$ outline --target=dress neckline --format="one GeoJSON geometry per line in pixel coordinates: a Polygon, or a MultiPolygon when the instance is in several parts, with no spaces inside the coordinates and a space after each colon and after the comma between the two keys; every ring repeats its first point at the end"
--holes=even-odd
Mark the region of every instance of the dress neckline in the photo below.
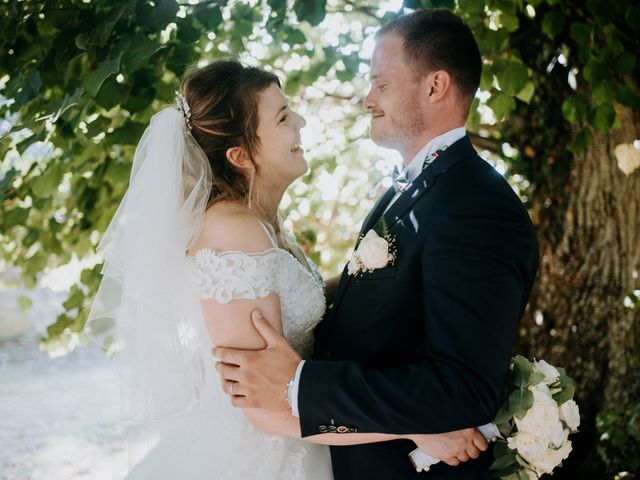
{"type": "Polygon", "coordinates": [[[310,264],[307,256],[305,254],[305,261],[307,262],[308,268],[303,265],[299,259],[287,250],[277,246],[274,246],[258,252],[247,252],[236,250],[228,250],[217,252],[215,250],[208,248],[201,248],[195,251],[193,255],[187,255],[185,256],[193,261],[199,253],[206,252],[216,256],[222,257],[234,254],[238,254],[253,257],[262,257],[272,252],[279,253],[283,253],[288,258],[294,261],[298,268],[302,270],[314,283],[324,291],[323,281],[314,274],[312,265],[310,264]]]}

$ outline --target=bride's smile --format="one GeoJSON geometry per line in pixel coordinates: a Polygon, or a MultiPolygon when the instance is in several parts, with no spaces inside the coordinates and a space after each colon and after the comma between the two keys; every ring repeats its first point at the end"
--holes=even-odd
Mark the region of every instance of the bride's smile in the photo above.
{"type": "Polygon", "coordinates": [[[279,190],[284,190],[288,185],[307,171],[308,166],[304,158],[304,151],[301,145],[300,131],[306,124],[305,119],[291,109],[284,94],[276,84],[272,84],[258,95],[258,123],[257,134],[259,141],[258,150],[256,154],[256,162],[261,173],[258,177],[262,180],[263,185],[269,185],[279,190]]]}

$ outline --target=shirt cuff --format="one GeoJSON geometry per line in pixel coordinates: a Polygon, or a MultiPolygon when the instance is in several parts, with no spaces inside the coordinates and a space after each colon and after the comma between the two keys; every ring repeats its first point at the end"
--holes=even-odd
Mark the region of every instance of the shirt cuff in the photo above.
{"type": "Polygon", "coordinates": [[[298,399],[298,395],[300,379],[302,368],[306,360],[301,360],[296,370],[295,375],[292,382],[289,386],[288,397],[290,399],[290,403],[293,416],[299,418],[298,399]]]}

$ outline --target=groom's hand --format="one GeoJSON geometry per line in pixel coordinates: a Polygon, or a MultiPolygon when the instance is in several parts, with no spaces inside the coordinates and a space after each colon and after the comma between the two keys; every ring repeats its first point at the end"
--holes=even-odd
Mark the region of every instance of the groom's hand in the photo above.
{"type": "Polygon", "coordinates": [[[231,398],[232,404],[237,407],[248,408],[261,408],[273,410],[291,410],[286,397],[287,384],[293,377],[300,361],[301,357],[269,323],[262,315],[259,310],[254,310],[251,315],[255,327],[267,344],[266,349],[255,351],[218,347],[212,348],[212,353],[218,360],[215,367],[220,375],[223,389],[231,398]]]}
{"type": "Polygon", "coordinates": [[[438,459],[451,466],[455,466],[462,462],[478,458],[481,452],[487,450],[489,445],[483,434],[475,428],[468,428],[460,430],[437,434],[415,435],[408,436],[416,445],[416,446],[433,457],[438,459]]]}

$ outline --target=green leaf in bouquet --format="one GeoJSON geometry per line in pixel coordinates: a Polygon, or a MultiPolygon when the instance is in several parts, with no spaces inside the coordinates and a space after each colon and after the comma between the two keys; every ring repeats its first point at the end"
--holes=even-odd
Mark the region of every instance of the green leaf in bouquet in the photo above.
{"type": "Polygon", "coordinates": [[[575,383],[572,378],[567,375],[565,369],[560,367],[558,370],[559,374],[558,387],[561,389],[557,392],[555,388],[551,390],[552,392],[553,399],[560,405],[567,401],[572,399],[575,393],[575,383]]]}
{"type": "Polygon", "coordinates": [[[553,399],[557,402],[558,405],[561,405],[567,401],[572,399],[574,395],[575,391],[575,384],[570,384],[565,387],[557,394],[553,395],[553,399]]]}
{"type": "Polygon", "coordinates": [[[504,478],[516,472],[519,467],[517,462],[515,459],[516,451],[509,448],[505,440],[499,439],[493,445],[493,451],[494,461],[490,468],[493,472],[493,476],[496,478],[504,478]]]}
{"type": "Polygon", "coordinates": [[[517,480],[530,480],[530,478],[528,474],[523,470],[518,470],[517,473],[517,480]]]}
{"type": "Polygon", "coordinates": [[[510,412],[509,413],[509,408],[507,403],[504,403],[500,408],[494,419],[492,423],[496,424],[497,425],[503,424],[509,422],[512,416],[510,412]]]}
{"type": "Polygon", "coordinates": [[[530,480],[526,473],[525,474],[522,470],[518,470],[515,472],[507,476],[501,477],[502,480],[530,480]]]}
{"type": "Polygon", "coordinates": [[[511,451],[512,451],[508,446],[506,441],[501,439],[498,439],[495,443],[493,447],[494,458],[497,458],[506,455],[511,451]]]}
{"type": "Polygon", "coordinates": [[[514,416],[520,419],[523,417],[533,404],[533,394],[527,387],[521,387],[511,393],[508,400],[509,408],[509,412],[514,416]]]}
{"type": "MultiPolygon", "coordinates": [[[[526,460],[519,454],[517,454],[515,455],[516,461],[520,466],[525,468],[529,468],[530,466],[526,460]]],[[[528,480],[528,477],[524,477],[527,478],[528,480]]]]}
{"type": "Polygon", "coordinates": [[[533,367],[531,363],[524,357],[520,355],[516,355],[513,359],[514,379],[514,384],[519,387],[526,387],[529,383],[529,379],[533,371],[533,367]]]}
{"type": "Polygon", "coordinates": [[[507,448],[507,451],[502,455],[497,455],[495,460],[490,467],[491,470],[503,470],[512,465],[517,465],[516,455],[517,457],[516,451],[511,449],[507,448]]]}
{"type": "Polygon", "coordinates": [[[509,422],[500,424],[495,424],[498,428],[500,434],[505,438],[509,437],[511,434],[513,430],[514,425],[510,420],[509,422]]]}
{"type": "Polygon", "coordinates": [[[545,380],[545,375],[539,372],[533,372],[530,377],[528,385],[531,387],[536,385],[540,383],[545,380]]]}

